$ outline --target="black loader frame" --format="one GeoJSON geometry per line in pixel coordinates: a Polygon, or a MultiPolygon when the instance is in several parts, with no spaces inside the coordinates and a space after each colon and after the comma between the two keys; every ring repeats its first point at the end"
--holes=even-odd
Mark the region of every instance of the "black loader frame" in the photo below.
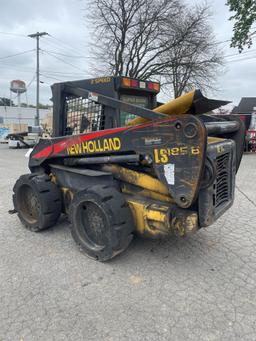
{"type": "Polygon", "coordinates": [[[29,163],[31,174],[19,179],[14,188],[14,205],[24,225],[33,230],[40,230],[55,224],[62,211],[70,216],[72,234],[75,240],[90,257],[103,261],[108,260],[124,250],[129,244],[134,233],[151,237],[165,236],[171,233],[186,235],[211,224],[231,206],[234,199],[235,177],[242,156],[244,136],[244,126],[238,118],[204,114],[229,102],[206,99],[197,89],[169,103],[157,106],[156,95],[159,90],[157,83],[146,82],[120,77],[109,77],[101,79],[53,84],[54,120],[54,137],[47,140],[41,140],[31,153],[29,163]],[[143,107],[130,104],[133,99],[148,104],[143,107]],[[124,126],[121,124],[124,113],[129,119],[124,126]],[[120,100],[120,92],[124,99],[126,95],[130,103],[120,100]],[[110,88],[117,89],[116,83],[120,89],[111,93],[110,88]],[[47,203],[45,203],[44,194],[47,193],[47,203]]]}

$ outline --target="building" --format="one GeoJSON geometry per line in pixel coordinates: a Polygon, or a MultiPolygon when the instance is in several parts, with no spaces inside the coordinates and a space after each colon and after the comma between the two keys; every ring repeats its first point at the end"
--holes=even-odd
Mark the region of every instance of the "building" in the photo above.
{"type": "Polygon", "coordinates": [[[242,120],[244,120],[246,127],[246,129],[249,129],[251,122],[252,113],[255,113],[256,111],[256,97],[243,97],[240,101],[239,105],[233,108],[232,114],[234,114],[239,115],[242,120]]]}
{"type": "MultiPolygon", "coordinates": [[[[0,121],[1,125],[16,124],[26,124],[29,126],[33,126],[36,113],[36,108],[20,107],[22,108],[11,106],[0,106],[0,121]]],[[[52,109],[39,109],[40,121],[40,123],[45,119],[51,110],[52,109]]]]}
{"type": "MultiPolygon", "coordinates": [[[[11,133],[27,132],[29,126],[34,126],[35,117],[36,113],[36,108],[32,108],[22,107],[21,108],[12,106],[13,107],[7,106],[0,106],[0,143],[6,140],[6,136],[11,133]]],[[[40,124],[46,132],[51,133],[52,131],[52,109],[39,109],[40,120],[40,124]]]]}

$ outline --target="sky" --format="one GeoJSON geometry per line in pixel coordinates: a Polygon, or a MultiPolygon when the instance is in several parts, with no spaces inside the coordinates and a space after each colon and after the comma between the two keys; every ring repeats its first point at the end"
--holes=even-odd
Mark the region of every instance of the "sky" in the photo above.
{"type": "MultiPolygon", "coordinates": [[[[27,95],[29,103],[35,103],[36,85],[35,79],[36,63],[36,41],[26,35],[37,32],[48,32],[49,36],[41,37],[40,42],[40,102],[44,104],[50,103],[51,92],[50,85],[56,82],[61,81],[89,78],[93,76],[89,66],[90,59],[89,57],[90,43],[94,38],[92,34],[88,32],[87,18],[85,8],[88,10],[88,0],[1,0],[0,23],[0,97],[10,97],[10,80],[17,79],[24,80],[28,87],[27,95]],[[20,54],[13,57],[8,57],[15,54],[20,54]]],[[[241,97],[251,97],[256,96],[256,38],[254,44],[250,50],[245,50],[240,56],[237,50],[229,47],[230,42],[223,42],[230,39],[232,35],[232,23],[228,20],[230,14],[224,0],[212,0],[208,2],[211,6],[212,16],[211,25],[221,48],[223,49],[225,66],[223,71],[217,78],[218,91],[207,96],[233,101],[234,106],[238,104],[241,97]]],[[[25,95],[21,101],[26,102],[25,95]]],[[[194,0],[195,4],[201,1],[194,0]]]]}

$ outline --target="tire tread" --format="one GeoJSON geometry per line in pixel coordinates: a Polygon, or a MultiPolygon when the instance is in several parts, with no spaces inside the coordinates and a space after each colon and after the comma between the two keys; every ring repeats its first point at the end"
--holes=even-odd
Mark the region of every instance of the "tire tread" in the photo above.
{"type": "Polygon", "coordinates": [[[61,213],[61,197],[60,192],[57,186],[51,181],[50,177],[46,174],[33,173],[23,175],[17,180],[13,188],[13,201],[15,210],[16,210],[21,221],[26,228],[31,231],[36,232],[46,229],[54,225],[57,221],[61,213]],[[27,185],[31,187],[35,192],[39,201],[40,207],[39,218],[36,223],[30,223],[25,219],[20,210],[20,206],[17,199],[18,193],[21,189],[23,185],[27,185]]]}

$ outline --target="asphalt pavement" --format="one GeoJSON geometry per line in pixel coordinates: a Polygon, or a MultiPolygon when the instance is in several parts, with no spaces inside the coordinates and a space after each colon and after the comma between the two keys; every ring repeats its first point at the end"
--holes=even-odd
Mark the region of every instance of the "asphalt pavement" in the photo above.
{"type": "Polygon", "coordinates": [[[12,188],[16,180],[21,174],[28,173],[27,160],[24,156],[26,150],[9,150],[6,145],[0,145],[0,337],[0,341],[49,341],[54,340],[83,341],[154,341],[161,340],[175,341],[200,340],[215,341],[252,341],[256,339],[256,155],[244,155],[237,179],[236,199],[233,207],[227,212],[212,226],[184,239],[175,237],[159,241],[135,239],[127,251],[108,263],[99,263],[88,258],[80,252],[71,237],[68,222],[62,217],[55,227],[40,233],[29,232],[22,226],[16,215],[9,215],[8,210],[12,208],[12,188]]]}

